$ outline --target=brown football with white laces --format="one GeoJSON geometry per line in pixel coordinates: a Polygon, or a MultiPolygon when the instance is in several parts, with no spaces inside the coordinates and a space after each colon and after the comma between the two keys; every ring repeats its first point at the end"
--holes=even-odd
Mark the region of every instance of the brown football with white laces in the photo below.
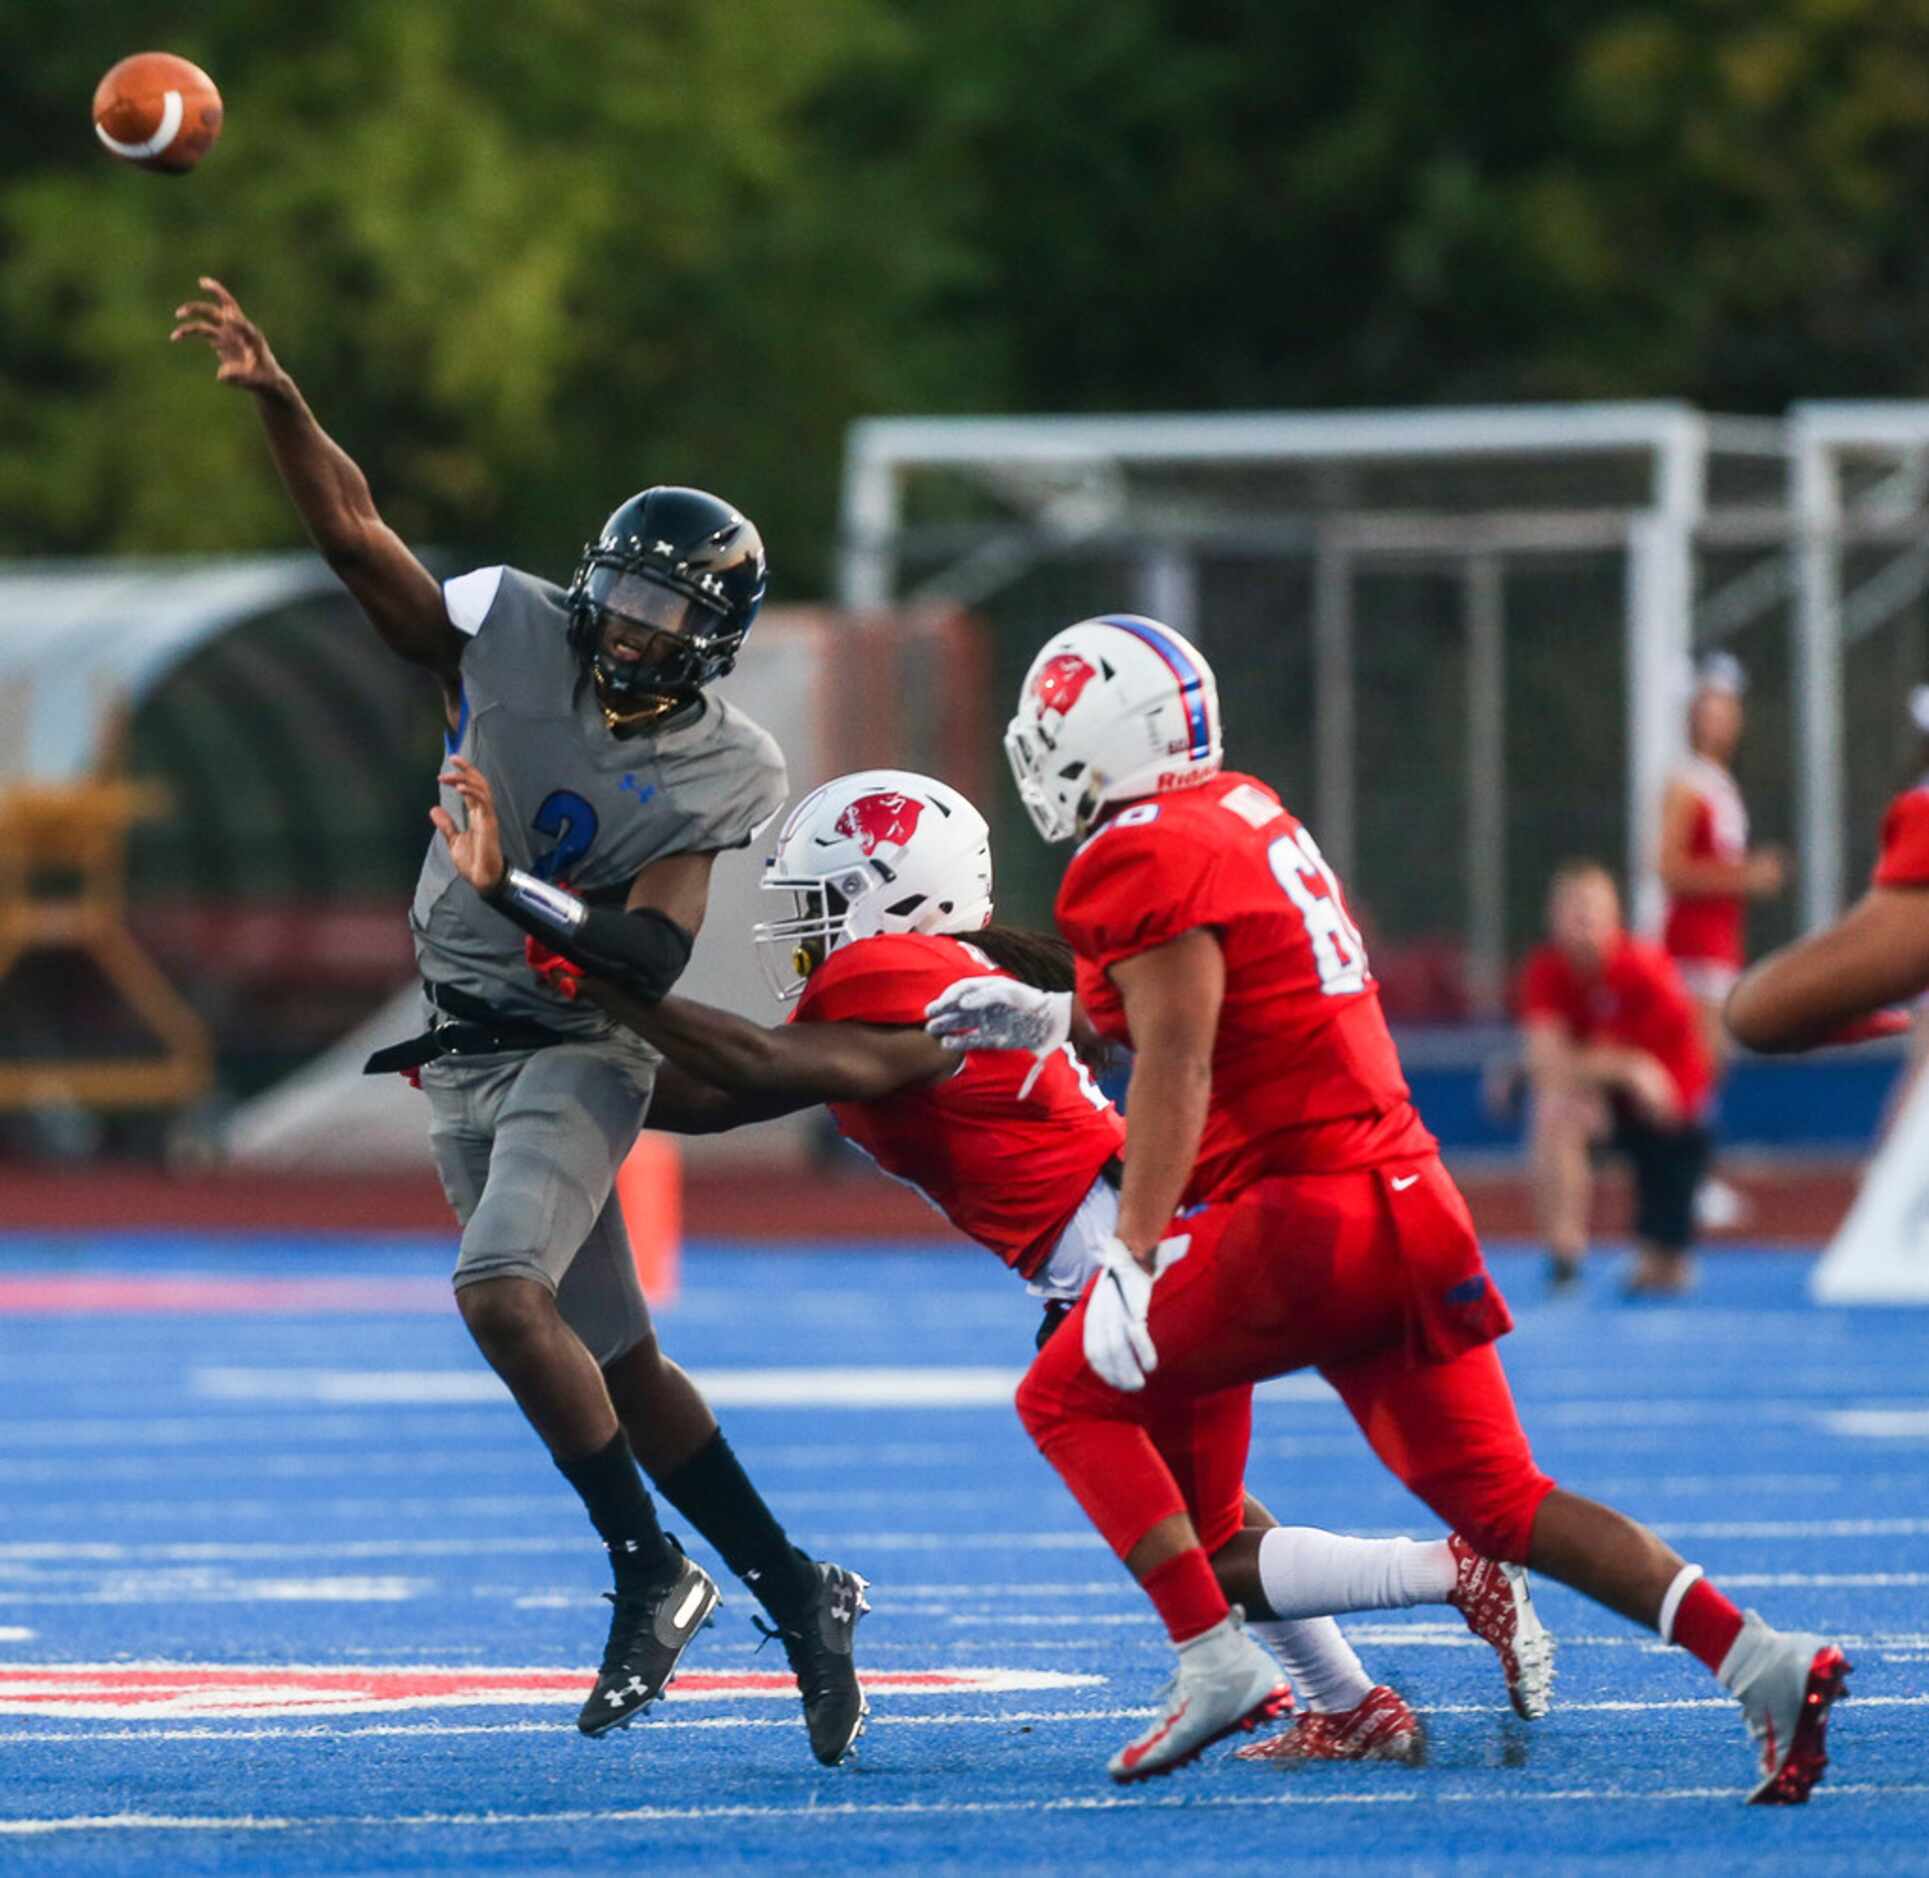
{"type": "Polygon", "coordinates": [[[224,106],[210,76],[188,60],[163,52],[144,52],[122,59],[102,77],[93,98],[93,122],[98,139],[110,155],[141,168],[175,174],[191,171],[212,148],[220,132],[224,106]]]}

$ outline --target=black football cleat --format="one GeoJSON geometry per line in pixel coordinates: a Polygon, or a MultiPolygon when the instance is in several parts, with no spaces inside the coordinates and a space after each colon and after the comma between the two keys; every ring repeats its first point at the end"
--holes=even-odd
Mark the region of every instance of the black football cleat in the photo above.
{"type": "Polygon", "coordinates": [[[710,1621],[721,1599],[717,1584],[698,1564],[685,1558],[677,1575],[663,1585],[604,1594],[614,1606],[608,1641],[596,1683],[579,1714],[578,1726],[585,1735],[596,1736],[629,1722],[663,1694],[689,1644],[710,1621]]]}
{"type": "Polygon", "coordinates": [[[818,1578],[817,1590],[796,1628],[757,1625],[768,1636],[780,1638],[798,1682],[813,1755],[823,1765],[836,1766],[853,1750],[868,1714],[868,1705],[854,1667],[853,1647],[856,1624],[869,1610],[866,1579],[833,1563],[815,1560],[812,1567],[818,1578]]]}

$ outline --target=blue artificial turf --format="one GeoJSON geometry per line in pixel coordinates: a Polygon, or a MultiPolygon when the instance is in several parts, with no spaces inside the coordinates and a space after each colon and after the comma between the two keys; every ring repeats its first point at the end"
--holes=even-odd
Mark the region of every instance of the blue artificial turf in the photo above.
{"type": "MultiPolygon", "coordinates": [[[[1102,1765],[1164,1678],[1170,1658],[1146,1609],[1025,1440],[1007,1403],[735,1406],[722,1412],[736,1447],[798,1537],[875,1580],[860,1655],[872,1670],[1033,1669],[1100,1680],[1041,1690],[879,1694],[858,1765],[828,1772],[809,1760],[791,1698],[667,1703],[648,1724],[596,1742],[575,1733],[573,1697],[502,1706],[211,1718],[0,1716],[0,1868],[55,1873],[462,1871],[869,1868],[1163,1872],[1267,1859],[1358,1870],[1812,1869],[1903,1872],[1928,1857],[1929,1312],[1822,1312],[1806,1303],[1801,1255],[1713,1256],[1700,1296],[1679,1306],[1621,1306],[1604,1265],[1576,1297],[1545,1302],[1533,1262],[1501,1252],[1494,1265],[1522,1323],[1504,1350],[1541,1463],[1557,1476],[1649,1520],[1770,1621],[1825,1630],[1846,1642],[1858,1668],[1833,1732],[1832,1778],[1805,1811],[1745,1810],[1749,1760],[1738,1718],[1696,1664],[1555,1586],[1538,1593],[1563,1649],[1555,1715],[1529,1728],[1508,1713],[1491,1657],[1442,1609],[1347,1620],[1368,1667],[1428,1714],[1428,1766],[1273,1770],[1216,1759],[1145,1790],[1112,1791],[1102,1765]],[[21,1833],[20,1825],[118,1817],[128,1822],[21,1833]]],[[[582,1667],[601,1650],[603,1565],[576,1505],[448,1312],[388,1315],[85,1315],[0,1318],[0,1666],[105,1663],[582,1667]]],[[[664,1342],[699,1373],[818,1367],[945,1370],[968,1399],[1026,1360],[1035,1310],[993,1262],[963,1254],[694,1248],[664,1342]]],[[[1433,1531],[1429,1516],[1376,1466],[1339,1407],[1302,1383],[1261,1403],[1250,1479],[1283,1518],[1367,1533],[1433,1531]]],[[[0,1277],[58,1272],[389,1275],[414,1286],[443,1269],[446,1249],[414,1242],[0,1238],[0,1277]]],[[[726,1581],[726,1606],[691,1670],[763,1670],[744,1592],[726,1581]]]]}

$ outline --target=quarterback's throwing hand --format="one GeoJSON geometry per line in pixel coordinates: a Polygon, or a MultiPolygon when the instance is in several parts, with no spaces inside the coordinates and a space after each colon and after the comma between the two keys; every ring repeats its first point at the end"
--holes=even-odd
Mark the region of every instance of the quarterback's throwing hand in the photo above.
{"type": "Polygon", "coordinates": [[[1010,978],[987,976],[957,980],[926,1007],[926,1030],[951,1051],[1025,1050],[1037,1059],[1019,1092],[1020,1101],[1028,1095],[1047,1059],[1067,1042],[1071,1034],[1073,995],[1068,992],[1048,992],[1010,978]]]}
{"type": "Polygon", "coordinates": [[[231,293],[213,277],[201,277],[199,284],[207,298],[185,302],[174,311],[177,323],[169,338],[175,343],[188,336],[205,339],[217,357],[217,381],[253,391],[272,392],[281,388],[284,376],[260,328],[247,317],[231,293]]]}
{"type": "Polygon", "coordinates": [[[1154,1268],[1149,1272],[1114,1234],[1099,1248],[1101,1270],[1087,1301],[1082,1344],[1087,1363],[1105,1382],[1126,1393],[1138,1392],[1157,1367],[1157,1353],[1146,1324],[1156,1278],[1187,1255],[1191,1246],[1188,1234],[1162,1240],[1154,1252],[1154,1268]]]}

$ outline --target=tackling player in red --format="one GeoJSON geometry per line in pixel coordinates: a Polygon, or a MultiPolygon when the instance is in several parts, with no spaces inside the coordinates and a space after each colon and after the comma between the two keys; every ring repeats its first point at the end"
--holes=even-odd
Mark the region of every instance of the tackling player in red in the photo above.
{"type": "MultiPolygon", "coordinates": [[[[1020,1386],[1018,1408],[1033,1438],[1165,1619],[1179,1662],[1151,1725],[1112,1759],[1113,1778],[1132,1782],[1187,1762],[1269,1701],[1271,1662],[1244,1633],[1209,1565],[1182,1491],[1148,1431],[1177,1405],[1305,1366],[1321,1369],[1387,1467],[1486,1555],[1526,1563],[1691,1650],[1739,1700],[1760,1756],[1756,1801],[1799,1803],[1823,1772],[1825,1720],[1849,1669],[1842,1652],[1816,1636],[1782,1634],[1735,1606],[1657,1537],[1619,1513],[1561,1489],[1535,1466],[1493,1344],[1511,1325],[1460,1195],[1410,1102],[1357,927],[1312,836],[1261,781],[1222,770],[1217,686],[1195,647],[1154,620],[1114,614],[1081,623],[1050,640],[1029,672],[1006,742],[1021,796],[1046,840],[1082,839],[1058,895],[1058,924],[1078,955],[1077,1003],[1101,1033],[1134,1046],[1129,1147],[1115,1232],[1098,1252],[1104,1269],[1020,1386]]],[[[956,985],[933,1005],[932,1026],[959,1047],[1047,1049],[1073,1022],[1072,999],[986,978],[956,985]]]]}
{"type": "MultiPolygon", "coordinates": [[[[789,1023],[771,1029],[681,997],[654,1003],[570,970],[549,954],[536,962],[552,982],[570,980],[665,1053],[652,1125],[675,1132],[714,1132],[824,1102],[844,1137],[894,1177],[907,1181],[1046,1300],[1041,1347],[1072,1309],[1116,1220],[1125,1126],[1069,1044],[1027,1062],[1007,1056],[958,1057],[924,1031],[927,1005],[961,979],[1069,990],[1073,961],[1061,940],[993,926],[988,828],[971,804],[944,784],[904,771],[871,771],[839,779],[808,796],[787,821],[762,882],[788,909],[758,928],[760,956],[779,1000],[794,1003],[789,1023]]],[[[1447,1602],[1498,1652],[1518,1711],[1529,1718],[1547,1712],[1553,1653],[1518,1569],[1481,1558],[1464,1541],[1368,1541],[1277,1524],[1244,1489],[1252,1390],[1241,1385],[1197,1401],[1174,1402],[1148,1433],[1182,1489],[1225,1593],[1253,1609],[1309,1706],[1289,1730],[1250,1750],[1266,1760],[1404,1758],[1418,1748],[1420,1723],[1395,1690],[1372,1683],[1330,1613],[1447,1602]]],[[[488,782],[460,761],[450,775],[467,808],[467,828],[443,827],[457,866],[485,886],[500,865],[488,782]]]]}

